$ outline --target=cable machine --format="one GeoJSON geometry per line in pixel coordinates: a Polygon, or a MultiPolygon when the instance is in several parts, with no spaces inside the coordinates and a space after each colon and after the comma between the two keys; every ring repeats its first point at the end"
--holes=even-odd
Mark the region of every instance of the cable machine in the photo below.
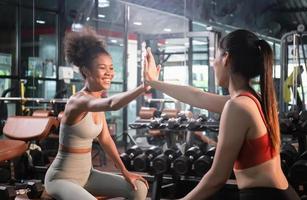
{"type": "Polygon", "coordinates": [[[279,100],[280,112],[286,112],[292,110],[297,110],[298,112],[306,110],[306,104],[305,97],[304,84],[307,80],[302,78],[304,74],[307,76],[306,52],[307,48],[307,32],[304,31],[305,29],[304,25],[299,25],[296,31],[293,31],[285,34],[281,39],[281,59],[280,77],[279,100]]]}

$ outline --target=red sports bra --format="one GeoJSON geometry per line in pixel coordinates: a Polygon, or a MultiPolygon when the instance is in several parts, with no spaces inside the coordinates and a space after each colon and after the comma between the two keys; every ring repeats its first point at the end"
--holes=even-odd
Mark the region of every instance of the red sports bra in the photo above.
{"type": "MultiPolygon", "coordinates": [[[[236,161],[235,160],[234,169],[240,170],[238,169],[244,169],[252,167],[258,165],[267,161],[271,159],[276,155],[276,151],[275,150],[272,146],[268,133],[265,134],[257,138],[251,139],[246,139],[243,144],[240,151],[236,161]]],[[[252,99],[256,104],[261,115],[263,122],[266,123],[264,115],[260,104],[258,100],[255,96],[248,92],[238,95],[241,96],[246,96],[252,99]]]]}

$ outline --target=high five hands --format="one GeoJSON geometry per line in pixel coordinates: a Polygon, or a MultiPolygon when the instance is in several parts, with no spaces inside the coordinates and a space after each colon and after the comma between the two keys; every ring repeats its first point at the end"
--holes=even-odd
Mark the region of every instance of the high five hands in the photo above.
{"type": "Polygon", "coordinates": [[[143,69],[144,75],[144,80],[145,86],[149,86],[151,81],[155,81],[158,80],[161,68],[161,65],[156,66],[156,64],[150,47],[146,48],[147,54],[145,58],[144,67],[144,71],[143,69]]]}

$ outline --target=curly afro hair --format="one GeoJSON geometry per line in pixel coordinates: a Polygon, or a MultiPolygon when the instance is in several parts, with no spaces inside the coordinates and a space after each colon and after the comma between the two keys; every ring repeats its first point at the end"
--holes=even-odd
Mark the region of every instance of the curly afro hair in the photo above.
{"type": "MultiPolygon", "coordinates": [[[[92,61],[98,56],[102,54],[111,55],[106,51],[104,40],[103,42],[102,37],[97,34],[92,28],[86,27],[80,32],[70,32],[65,35],[64,42],[64,49],[65,55],[67,62],[76,66],[80,68],[85,67],[90,69],[92,65],[92,61]]],[[[83,77],[85,77],[83,73],[83,77]]]]}

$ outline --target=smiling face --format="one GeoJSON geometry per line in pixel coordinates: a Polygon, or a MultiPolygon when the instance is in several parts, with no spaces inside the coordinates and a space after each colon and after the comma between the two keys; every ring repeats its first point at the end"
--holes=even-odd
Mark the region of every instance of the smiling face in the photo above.
{"type": "Polygon", "coordinates": [[[222,50],[218,49],[216,56],[213,63],[214,68],[215,72],[215,77],[217,85],[222,86],[220,87],[228,88],[229,80],[229,67],[227,67],[227,65],[228,53],[222,50]]]}
{"type": "Polygon", "coordinates": [[[110,88],[111,82],[114,76],[114,70],[111,56],[110,56],[106,54],[100,54],[93,60],[91,68],[85,70],[84,74],[86,75],[86,80],[90,86],[90,88],[94,89],[96,91],[104,90],[108,90],[110,88]]]}

